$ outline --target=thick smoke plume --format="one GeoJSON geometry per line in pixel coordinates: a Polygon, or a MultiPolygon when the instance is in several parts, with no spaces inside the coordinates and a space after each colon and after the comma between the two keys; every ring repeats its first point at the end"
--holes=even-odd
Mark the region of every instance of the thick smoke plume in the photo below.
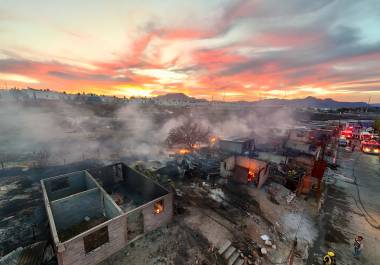
{"type": "Polygon", "coordinates": [[[41,104],[27,104],[19,102],[7,104],[0,102],[0,160],[29,160],[43,149],[48,152],[50,162],[59,164],[73,162],[85,159],[98,159],[106,162],[125,158],[162,160],[168,157],[168,151],[165,141],[170,130],[181,125],[189,118],[208,129],[217,137],[254,137],[259,138],[263,141],[270,135],[269,130],[273,128],[284,129],[294,124],[292,112],[288,110],[255,111],[249,110],[221,110],[192,108],[194,109],[168,108],[151,105],[145,106],[127,105],[109,110],[103,105],[83,105],[67,104],[62,102],[47,105],[41,104]]]}

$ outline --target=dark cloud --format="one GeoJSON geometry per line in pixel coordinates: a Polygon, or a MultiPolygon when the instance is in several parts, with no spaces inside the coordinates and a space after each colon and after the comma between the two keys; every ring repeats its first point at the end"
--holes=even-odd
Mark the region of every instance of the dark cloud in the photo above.
{"type": "Polygon", "coordinates": [[[132,79],[128,77],[113,77],[109,75],[101,74],[80,74],[68,72],[52,71],[48,71],[48,75],[56,77],[67,80],[76,80],[97,81],[114,81],[125,82],[132,81],[132,79]]]}
{"type": "Polygon", "coordinates": [[[5,72],[17,72],[21,70],[27,69],[32,67],[32,62],[26,60],[12,59],[2,59],[4,60],[0,60],[0,71],[5,72]]]}
{"type": "Polygon", "coordinates": [[[333,31],[330,35],[330,39],[332,43],[336,46],[346,45],[350,45],[354,44],[360,40],[360,30],[356,29],[355,28],[343,25],[341,25],[333,29],[333,31]]]}
{"type": "Polygon", "coordinates": [[[63,79],[69,80],[73,80],[78,79],[79,76],[76,74],[64,72],[56,71],[50,71],[49,70],[48,75],[56,77],[63,79]]]}

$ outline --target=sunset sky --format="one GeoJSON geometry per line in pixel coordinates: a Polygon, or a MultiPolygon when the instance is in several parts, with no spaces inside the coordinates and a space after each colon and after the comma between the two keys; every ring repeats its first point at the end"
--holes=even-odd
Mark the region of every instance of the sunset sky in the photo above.
{"type": "Polygon", "coordinates": [[[254,100],[266,98],[295,98],[311,96],[351,101],[363,101],[380,102],[380,0],[374,0],[222,0],[111,0],[107,1],[85,0],[44,1],[40,0],[0,0],[0,88],[21,87],[48,88],[61,91],[95,93],[122,96],[152,96],[174,92],[182,92],[195,97],[218,100],[254,100]]]}

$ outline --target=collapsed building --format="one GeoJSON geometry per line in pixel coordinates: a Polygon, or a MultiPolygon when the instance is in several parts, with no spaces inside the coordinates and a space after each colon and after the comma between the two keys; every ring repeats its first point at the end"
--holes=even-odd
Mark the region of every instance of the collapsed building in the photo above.
{"type": "Polygon", "coordinates": [[[86,265],[98,263],[126,246],[146,233],[170,222],[173,216],[173,198],[170,192],[149,178],[122,163],[117,163],[106,167],[70,173],[41,180],[45,205],[59,265],[86,265]]]}

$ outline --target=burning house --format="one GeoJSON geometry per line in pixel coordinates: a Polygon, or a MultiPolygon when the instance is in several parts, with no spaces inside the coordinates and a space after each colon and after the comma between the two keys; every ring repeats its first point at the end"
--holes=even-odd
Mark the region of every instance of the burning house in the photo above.
{"type": "Polygon", "coordinates": [[[239,155],[251,155],[255,149],[255,143],[254,139],[248,138],[230,138],[228,139],[220,139],[219,142],[219,148],[222,152],[239,155]]]}
{"type": "Polygon", "coordinates": [[[222,161],[220,169],[220,175],[226,178],[230,181],[235,182],[242,184],[247,184],[252,183],[256,184],[257,188],[261,188],[269,177],[269,164],[266,162],[251,158],[242,156],[232,156],[222,161]]]}
{"type": "Polygon", "coordinates": [[[45,205],[59,265],[77,265],[96,264],[123,248],[128,244],[146,233],[170,222],[173,214],[172,201],[172,194],[155,182],[138,172],[122,163],[120,163],[96,169],[81,171],[49,178],[41,180],[45,205]]]}
{"type": "Polygon", "coordinates": [[[320,184],[327,164],[324,158],[324,153],[326,145],[328,141],[329,135],[320,130],[295,129],[297,130],[290,130],[288,139],[285,143],[286,166],[291,169],[300,169],[304,170],[302,178],[298,178],[298,188],[301,189],[307,184],[308,187],[303,190],[307,193],[311,191],[312,186],[316,185],[318,194],[320,191],[320,184]]]}

